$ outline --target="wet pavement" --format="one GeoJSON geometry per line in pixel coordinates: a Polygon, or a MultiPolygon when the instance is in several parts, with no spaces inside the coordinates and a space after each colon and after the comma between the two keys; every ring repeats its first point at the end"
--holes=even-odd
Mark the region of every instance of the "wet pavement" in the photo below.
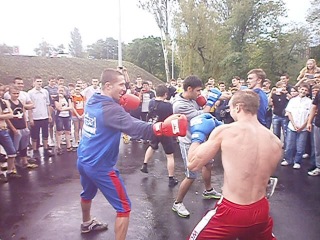
{"type": "MultiPolygon", "coordinates": [[[[81,188],[79,181],[79,175],[76,168],[76,153],[72,152],[46,159],[42,159],[38,169],[33,170],[17,169],[24,176],[20,179],[14,179],[4,184],[0,184],[0,239],[35,240],[77,240],[81,239],[85,240],[114,239],[114,227],[115,211],[99,192],[93,202],[92,213],[99,220],[109,223],[109,231],[97,233],[80,234],[81,212],[79,201],[81,188]]],[[[190,218],[180,218],[171,208],[179,186],[169,189],[164,151],[159,149],[152,160],[148,165],[149,174],[141,173],[139,169],[142,164],[146,145],[141,143],[130,143],[121,145],[120,156],[118,167],[125,182],[129,196],[132,202],[132,209],[127,239],[138,240],[150,239],[155,240],[176,240],[185,239],[206,211],[215,204],[216,200],[203,200],[201,196],[203,185],[200,179],[195,182],[186,197],[184,203],[191,213],[190,218]]],[[[320,177],[311,177],[306,174],[309,167],[309,161],[305,160],[300,170],[295,170],[290,167],[279,167],[274,175],[280,178],[274,195],[270,200],[271,214],[274,220],[274,233],[279,240],[320,240],[320,177]]],[[[212,179],[214,187],[220,190],[223,178],[223,173],[220,159],[216,158],[212,179]]],[[[176,145],[175,157],[176,161],[176,175],[180,182],[184,177],[183,164],[178,145],[176,145]]]]}

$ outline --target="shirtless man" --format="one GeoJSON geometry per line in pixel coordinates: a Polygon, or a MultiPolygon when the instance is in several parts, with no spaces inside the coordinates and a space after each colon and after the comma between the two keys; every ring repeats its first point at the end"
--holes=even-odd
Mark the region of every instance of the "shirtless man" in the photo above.
{"type": "Polygon", "coordinates": [[[257,118],[257,111],[259,107],[259,96],[252,91],[248,90],[236,92],[229,103],[231,116],[234,118],[235,122],[230,124],[220,126],[211,131],[217,124],[217,120],[206,117],[197,116],[194,120],[191,120],[191,129],[193,142],[190,148],[188,158],[188,166],[189,170],[194,171],[199,170],[213,158],[221,148],[222,156],[222,162],[224,169],[224,183],[222,192],[223,196],[216,205],[215,209],[209,211],[196,226],[191,234],[189,239],[239,239],[254,240],[275,239],[272,233],[273,220],[269,215],[269,205],[266,197],[266,189],[270,175],[274,172],[279,161],[282,155],[282,144],[278,138],[264,126],[260,124],[257,118]],[[204,142],[199,140],[199,136],[210,134],[208,141],[204,142]]]}

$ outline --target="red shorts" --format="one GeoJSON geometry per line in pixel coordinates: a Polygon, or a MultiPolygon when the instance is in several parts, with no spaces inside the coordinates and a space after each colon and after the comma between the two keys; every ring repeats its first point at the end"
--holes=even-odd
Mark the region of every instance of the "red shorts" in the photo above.
{"type": "Polygon", "coordinates": [[[269,215],[269,205],[268,200],[264,198],[250,205],[239,205],[231,202],[222,197],[219,202],[216,204],[215,209],[208,211],[206,214],[194,229],[189,238],[189,240],[199,240],[204,239],[219,240],[223,239],[232,240],[276,240],[272,233],[273,220],[269,215]]]}

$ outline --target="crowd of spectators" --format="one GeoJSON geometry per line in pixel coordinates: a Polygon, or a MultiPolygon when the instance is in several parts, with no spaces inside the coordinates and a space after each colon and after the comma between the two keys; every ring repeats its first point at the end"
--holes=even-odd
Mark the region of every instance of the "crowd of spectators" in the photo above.
{"type": "MultiPolygon", "coordinates": [[[[100,92],[99,79],[93,77],[90,85],[79,79],[74,83],[66,85],[64,77],[50,78],[47,85],[43,87],[43,79],[39,76],[35,76],[33,82],[33,88],[25,92],[23,79],[19,77],[14,78],[10,86],[0,85],[0,144],[3,148],[1,158],[2,164],[0,174],[0,180],[5,183],[12,178],[17,178],[21,177],[17,168],[37,169],[41,157],[52,157],[75,151],[81,139],[81,131],[84,121],[85,105],[92,95],[100,92]]],[[[295,169],[300,169],[303,159],[310,159],[310,168],[307,173],[311,176],[320,175],[320,124],[319,109],[320,69],[316,64],[315,60],[309,59],[295,81],[290,81],[288,74],[281,75],[274,85],[268,78],[263,82],[262,89],[268,97],[268,104],[263,124],[272,131],[279,138],[283,141],[284,156],[281,166],[291,166],[295,169]]],[[[211,77],[204,83],[201,95],[206,99],[211,88],[217,88],[223,93],[224,97],[216,102],[210,109],[210,113],[219,120],[227,124],[233,121],[230,115],[228,101],[234,92],[250,88],[246,80],[234,75],[229,86],[224,82],[218,81],[211,77]]],[[[152,82],[137,76],[135,80],[130,80],[125,68],[119,70],[123,72],[126,80],[127,93],[133,94],[139,97],[141,102],[138,108],[129,113],[134,117],[148,122],[148,114],[156,96],[155,88],[152,82]]],[[[183,78],[178,78],[166,83],[167,91],[165,101],[169,103],[173,102],[175,98],[183,92],[183,78]]],[[[143,142],[142,140],[131,138],[131,141],[143,142]]]]}

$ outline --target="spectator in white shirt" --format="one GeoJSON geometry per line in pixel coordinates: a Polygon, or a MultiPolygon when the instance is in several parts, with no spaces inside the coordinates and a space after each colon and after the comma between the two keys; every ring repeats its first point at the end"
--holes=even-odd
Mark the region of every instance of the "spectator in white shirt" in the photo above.
{"type": "Polygon", "coordinates": [[[81,93],[81,95],[85,97],[86,101],[87,101],[91,98],[94,93],[100,93],[101,91],[100,87],[99,86],[99,80],[97,78],[93,78],[92,81],[92,85],[84,89],[81,93]]]}
{"type": "Polygon", "coordinates": [[[50,106],[49,94],[48,91],[42,88],[42,79],[39,75],[34,78],[34,88],[29,91],[28,93],[32,102],[34,103],[34,108],[29,111],[29,121],[31,128],[31,132],[32,146],[34,157],[39,157],[39,151],[37,143],[40,138],[40,128],[42,133],[42,138],[44,149],[44,156],[49,157],[54,155],[48,150],[48,125],[52,120],[49,106],[50,106]]]}

